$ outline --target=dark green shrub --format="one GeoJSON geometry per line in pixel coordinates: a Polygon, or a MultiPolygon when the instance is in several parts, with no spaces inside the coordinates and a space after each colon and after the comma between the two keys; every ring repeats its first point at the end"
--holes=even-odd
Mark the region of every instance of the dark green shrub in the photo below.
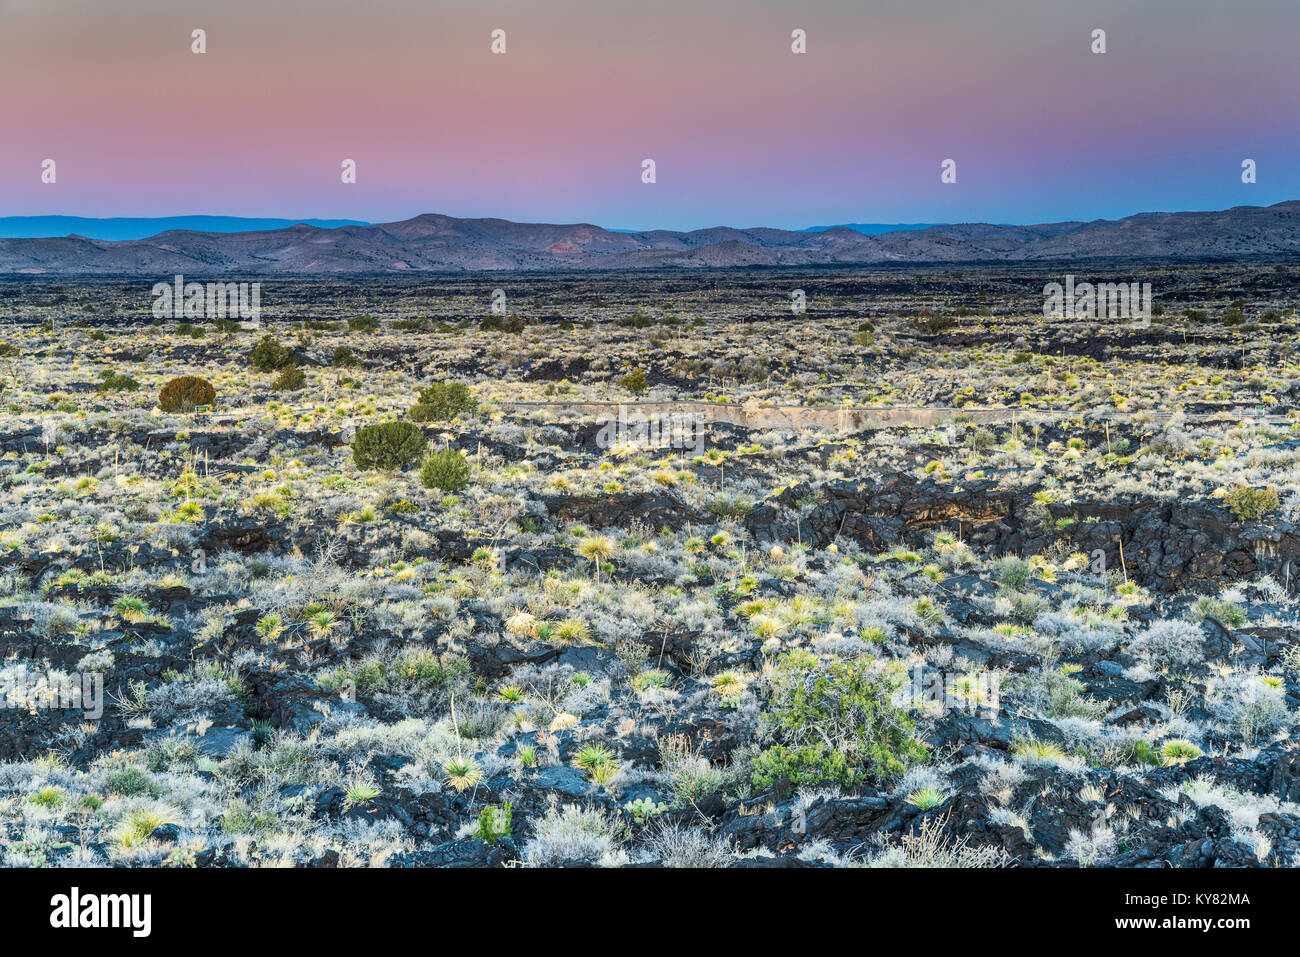
{"type": "Polygon", "coordinates": [[[139,388],[139,382],[126,374],[109,371],[102,373],[99,391],[119,391],[136,392],[139,388]]]}
{"type": "Polygon", "coordinates": [[[297,365],[285,366],[271,385],[272,391],[296,391],[305,387],[306,383],[306,376],[297,365]]]}
{"type": "Polygon", "coordinates": [[[332,359],[332,365],[336,367],[355,367],[361,365],[360,361],[352,349],[345,346],[339,346],[334,351],[332,359]]]}
{"type": "Polygon", "coordinates": [[[903,711],[892,704],[892,697],[903,682],[897,675],[876,669],[870,657],[822,662],[808,652],[792,651],[778,659],[772,676],[771,709],[764,721],[779,742],[757,755],[750,770],[754,784],[765,788],[783,777],[798,785],[830,781],[847,787],[873,778],[878,780],[900,774],[909,763],[926,759],[925,747],[915,736],[914,724],[903,711]]]}
{"type": "Polygon", "coordinates": [[[169,380],[159,392],[159,405],[163,412],[191,412],[199,405],[211,405],[215,398],[215,389],[209,381],[201,377],[185,376],[169,380]]]}
{"type": "Polygon", "coordinates": [[[519,335],[526,329],[527,321],[522,317],[514,315],[504,318],[497,316],[489,316],[480,321],[480,331],[499,331],[519,335]]]}
{"type": "Polygon", "coordinates": [[[350,330],[368,332],[379,330],[380,322],[377,318],[367,315],[362,315],[348,318],[347,323],[350,330]]]}
{"type": "Polygon", "coordinates": [[[274,335],[268,334],[262,337],[250,355],[250,362],[256,370],[264,372],[274,371],[296,363],[296,358],[292,350],[282,345],[274,335]]]}
{"type": "Polygon", "coordinates": [[[128,797],[132,797],[155,793],[156,785],[145,771],[135,766],[127,766],[109,774],[106,783],[107,793],[128,797]]]}
{"type": "Polygon", "coordinates": [[[471,414],[477,409],[477,402],[471,390],[465,384],[450,382],[438,382],[420,390],[418,403],[410,409],[410,418],[417,422],[439,422],[471,414]]]}
{"type": "Polygon", "coordinates": [[[448,492],[458,491],[470,482],[471,468],[463,453],[457,450],[443,449],[432,454],[425,460],[420,473],[421,482],[427,488],[448,492]]]}
{"type": "Polygon", "coordinates": [[[955,324],[955,319],[948,315],[924,313],[909,320],[910,324],[918,331],[927,334],[934,335],[951,329],[955,324]]]}
{"type": "Polygon", "coordinates": [[[625,389],[635,395],[640,395],[647,391],[648,387],[647,377],[645,371],[638,368],[624,376],[619,380],[619,384],[625,389]]]}
{"type": "Polygon", "coordinates": [[[421,459],[426,446],[426,441],[423,433],[418,426],[408,422],[390,422],[358,428],[352,447],[354,462],[359,469],[395,470],[408,467],[421,459]]]}

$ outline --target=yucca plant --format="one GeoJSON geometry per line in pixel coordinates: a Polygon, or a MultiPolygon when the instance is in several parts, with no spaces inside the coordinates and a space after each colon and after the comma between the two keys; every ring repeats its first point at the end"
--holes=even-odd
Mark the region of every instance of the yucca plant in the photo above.
{"type": "Polygon", "coordinates": [[[603,744],[589,744],[580,748],[574,758],[574,764],[584,770],[589,771],[600,765],[613,762],[615,757],[613,751],[603,744]]]}
{"type": "Polygon", "coordinates": [[[346,791],[344,805],[348,808],[368,802],[379,796],[380,792],[372,783],[361,781],[355,781],[350,783],[346,791]]]}
{"type": "Polygon", "coordinates": [[[944,798],[943,794],[934,788],[922,787],[914,790],[906,796],[906,802],[923,810],[927,810],[943,802],[944,798]]]}
{"type": "Polygon", "coordinates": [[[595,578],[599,582],[600,567],[601,563],[607,560],[613,553],[613,543],[607,536],[592,536],[583,539],[579,542],[575,549],[580,556],[592,562],[594,566],[595,578]]]}
{"type": "Polygon", "coordinates": [[[601,743],[582,746],[574,757],[574,764],[588,773],[591,780],[603,787],[616,777],[620,769],[619,763],[611,749],[601,743]]]}
{"type": "Polygon", "coordinates": [[[590,773],[592,781],[598,785],[603,787],[609,785],[621,772],[621,765],[616,761],[604,765],[600,765],[592,769],[590,773]]]}
{"type": "Polygon", "coordinates": [[[711,682],[711,686],[722,698],[736,698],[745,690],[746,682],[740,673],[733,670],[729,670],[716,675],[711,682]]]}
{"type": "Polygon", "coordinates": [[[461,792],[476,785],[482,777],[482,771],[477,765],[472,758],[464,758],[459,757],[448,760],[444,765],[444,770],[451,785],[456,791],[461,792]]]}
{"type": "Polygon", "coordinates": [[[150,608],[144,600],[136,596],[122,595],[117,598],[113,606],[114,614],[125,623],[136,624],[146,621],[150,616],[150,608]]]}
{"type": "Polygon", "coordinates": [[[338,624],[336,616],[329,611],[319,611],[309,616],[307,620],[307,627],[313,638],[323,638],[330,634],[338,624]]]}
{"type": "Polygon", "coordinates": [[[1162,754],[1170,761],[1180,764],[1200,757],[1202,753],[1200,749],[1188,741],[1181,739],[1175,739],[1166,742],[1162,748],[1162,754]]]}
{"type": "Polygon", "coordinates": [[[283,631],[284,627],[282,618],[276,614],[272,613],[260,618],[255,627],[260,637],[265,641],[275,641],[283,631]]]}
{"type": "Polygon", "coordinates": [[[550,633],[550,637],[557,642],[564,643],[573,643],[587,640],[590,633],[589,625],[581,618],[566,618],[555,626],[550,633]]]}

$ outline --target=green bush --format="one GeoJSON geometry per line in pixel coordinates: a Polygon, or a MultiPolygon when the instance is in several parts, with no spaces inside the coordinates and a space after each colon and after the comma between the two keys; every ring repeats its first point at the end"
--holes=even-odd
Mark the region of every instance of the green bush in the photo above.
{"type": "Polygon", "coordinates": [[[367,315],[363,315],[348,318],[347,323],[350,330],[355,331],[364,331],[366,332],[378,330],[381,324],[377,318],[367,315]]]}
{"type": "Polygon", "coordinates": [[[411,408],[409,415],[412,420],[418,422],[440,422],[471,414],[477,409],[478,403],[470,389],[465,384],[450,382],[438,382],[420,390],[418,403],[411,408]]]}
{"type": "Polygon", "coordinates": [[[358,428],[352,447],[354,462],[359,469],[371,469],[392,470],[406,468],[420,460],[426,446],[426,441],[423,433],[418,426],[408,422],[389,422],[358,428]]]}
{"type": "Polygon", "coordinates": [[[497,331],[521,335],[526,328],[527,320],[522,317],[514,315],[504,318],[493,315],[484,318],[480,323],[479,331],[497,331]]]}
{"type": "Polygon", "coordinates": [[[102,376],[99,391],[119,391],[136,392],[139,388],[139,382],[126,374],[109,371],[105,371],[102,376]]]}
{"type": "Polygon", "coordinates": [[[779,741],[759,754],[752,763],[751,774],[755,786],[766,787],[784,777],[796,785],[829,782],[850,786],[871,778],[881,779],[902,773],[908,763],[925,760],[925,747],[915,736],[915,725],[902,710],[892,705],[892,696],[903,683],[899,676],[874,669],[872,657],[822,662],[808,652],[792,651],[778,659],[771,682],[770,712],[764,716],[767,728],[779,741]]]}
{"type": "Polygon", "coordinates": [[[339,346],[334,351],[332,359],[332,365],[338,367],[355,367],[360,365],[360,361],[352,349],[345,346],[339,346]]]}
{"type": "Polygon", "coordinates": [[[495,806],[489,805],[481,809],[479,820],[479,827],[473,836],[490,844],[504,837],[510,837],[512,833],[512,822],[511,803],[507,800],[499,811],[495,806]]]}
{"type": "Polygon", "coordinates": [[[1165,763],[1161,752],[1155,748],[1146,739],[1138,739],[1128,743],[1126,756],[1129,762],[1136,764],[1141,764],[1158,767],[1165,763]]]}
{"type": "Polygon", "coordinates": [[[163,412],[190,412],[200,405],[211,405],[215,398],[215,389],[209,381],[200,377],[185,376],[169,380],[159,392],[159,405],[163,412]]]}
{"type": "Polygon", "coordinates": [[[282,345],[274,335],[268,334],[263,336],[253,350],[250,356],[251,363],[256,370],[264,372],[274,371],[296,363],[296,358],[292,350],[282,345]]]}
{"type": "Polygon", "coordinates": [[[644,370],[638,368],[623,377],[619,380],[619,384],[625,389],[635,395],[640,395],[647,391],[648,387],[647,376],[644,370]]]}
{"type": "Polygon", "coordinates": [[[306,376],[297,365],[285,366],[271,385],[272,391],[296,391],[305,387],[306,383],[306,376]]]}
{"type": "Polygon", "coordinates": [[[423,464],[420,474],[421,482],[426,488],[435,489],[445,492],[454,492],[466,486],[470,481],[471,468],[463,453],[457,450],[443,449],[430,455],[423,464]]]}
{"type": "Polygon", "coordinates": [[[955,319],[949,316],[941,314],[924,313],[910,319],[910,323],[917,331],[927,334],[934,335],[951,329],[956,323],[955,319]]]}
{"type": "Polygon", "coordinates": [[[1274,488],[1255,489],[1239,483],[1231,488],[1224,499],[1226,507],[1239,519],[1245,521],[1257,519],[1276,509],[1279,504],[1279,495],[1274,488]]]}

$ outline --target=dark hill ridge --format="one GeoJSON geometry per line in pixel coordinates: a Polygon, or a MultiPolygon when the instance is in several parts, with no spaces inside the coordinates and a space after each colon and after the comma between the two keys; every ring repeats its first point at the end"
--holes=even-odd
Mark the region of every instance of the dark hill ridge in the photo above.
{"type": "Polygon", "coordinates": [[[0,239],[0,274],[102,274],[239,273],[334,274],[419,271],[504,270],[583,270],[691,267],[866,265],[898,263],[1079,262],[1098,260],[1237,260],[1300,256],[1300,200],[1263,207],[1242,206],[1223,211],[1138,214],[1121,219],[1029,225],[956,224],[868,235],[841,226],[815,232],[759,228],[715,227],[691,231],[614,232],[592,224],[528,224],[499,219],[465,219],[426,213],[402,222],[320,228],[305,223],[279,229],[229,233],[172,229],[144,239],[113,241],[80,237],[0,239]]]}

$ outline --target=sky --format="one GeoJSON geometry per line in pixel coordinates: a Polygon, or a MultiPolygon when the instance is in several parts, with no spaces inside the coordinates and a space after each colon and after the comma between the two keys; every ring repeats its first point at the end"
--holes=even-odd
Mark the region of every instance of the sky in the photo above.
{"type": "Polygon", "coordinates": [[[792,228],[839,223],[1091,220],[1153,210],[1217,209],[1300,199],[1300,8],[1295,0],[821,0],[167,0],[0,0],[0,215],[156,216],[194,214],[399,220],[424,212],[640,229],[762,225],[792,228]],[[193,29],[205,29],[207,53],[191,52],[193,29]],[[357,183],[340,182],[344,159],[356,161],[357,183]],[[1257,183],[1241,182],[1241,163],[1255,159],[1257,183]],[[806,31],[807,53],[790,51],[794,29],[806,31]],[[956,183],[941,183],[943,160],[956,162],[956,183]],[[491,53],[494,29],[505,30],[506,53],[491,53]],[[655,160],[656,183],[642,183],[642,161],[655,160]],[[1106,53],[1092,53],[1094,29],[1105,29],[1106,53]],[[55,160],[55,183],[41,182],[45,159],[55,160]]]}

